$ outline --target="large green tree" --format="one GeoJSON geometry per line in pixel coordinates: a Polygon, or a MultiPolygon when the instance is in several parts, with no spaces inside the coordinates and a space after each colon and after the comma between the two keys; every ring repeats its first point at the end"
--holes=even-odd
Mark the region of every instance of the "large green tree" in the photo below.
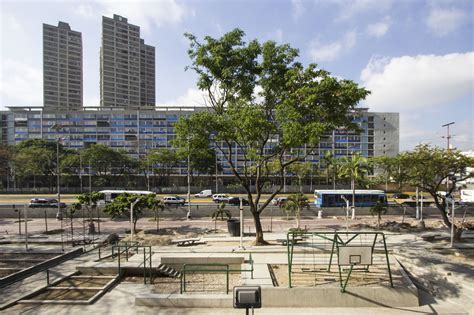
{"type": "Polygon", "coordinates": [[[131,205],[134,203],[132,220],[134,233],[136,231],[136,226],[137,222],[142,215],[145,209],[153,209],[155,210],[160,207],[157,202],[153,200],[157,198],[155,194],[141,195],[132,194],[126,193],[122,193],[115,198],[109,203],[105,207],[104,212],[112,216],[112,218],[124,215],[126,215],[130,218],[131,205]]]}
{"type": "MultiPolygon", "coordinates": [[[[474,176],[472,173],[466,173],[467,167],[474,167],[474,158],[468,157],[458,151],[452,150],[448,150],[437,147],[432,147],[428,145],[419,145],[413,151],[405,152],[403,156],[407,173],[407,179],[409,183],[418,187],[422,190],[428,192],[434,200],[436,205],[440,212],[445,225],[450,228],[454,222],[451,222],[446,211],[446,196],[438,192],[446,190],[446,180],[450,180],[450,184],[446,191],[446,195],[452,195],[456,187],[456,183],[467,179],[474,176]]],[[[454,226],[456,236],[459,238],[461,230],[456,226],[454,226]]]]}
{"type": "MultiPolygon", "coordinates": [[[[104,145],[96,144],[81,151],[83,166],[87,167],[90,165],[94,174],[105,179],[105,184],[110,184],[113,175],[118,175],[126,177],[137,172],[139,164],[137,160],[127,155],[127,153],[123,150],[115,150],[104,145]]],[[[126,182],[128,186],[128,181],[126,181],[126,182]]]]}
{"type": "MultiPolygon", "coordinates": [[[[31,139],[23,141],[16,145],[15,150],[16,152],[14,160],[16,176],[21,180],[33,177],[34,184],[36,187],[36,177],[39,176],[48,177],[50,189],[52,189],[53,181],[57,172],[57,145],[56,141],[50,141],[43,139],[31,139]]],[[[61,143],[59,143],[59,161],[66,155],[70,152],[64,149],[61,143]]]]}
{"type": "Polygon", "coordinates": [[[278,176],[281,180],[288,166],[303,159],[314,151],[321,137],[335,128],[342,127],[353,129],[357,127],[351,122],[357,103],[366,97],[369,92],[350,80],[340,80],[313,64],[306,66],[295,60],[299,51],[287,45],[279,45],[271,41],[260,43],[256,40],[245,42],[243,30],[235,29],[219,38],[205,37],[202,43],[193,34],[185,34],[190,42],[189,55],[193,64],[188,68],[194,70],[198,74],[197,87],[207,95],[208,110],[194,113],[186,118],[181,118],[175,126],[176,134],[175,145],[181,148],[189,147],[191,151],[215,148],[222,153],[235,178],[246,192],[256,231],[255,244],[266,244],[260,219],[261,214],[271,201],[283,189],[283,181],[266,200],[262,198],[262,189],[269,180],[269,165],[276,162],[279,166],[278,176]],[[238,162],[235,157],[237,152],[242,158],[238,162]]]}

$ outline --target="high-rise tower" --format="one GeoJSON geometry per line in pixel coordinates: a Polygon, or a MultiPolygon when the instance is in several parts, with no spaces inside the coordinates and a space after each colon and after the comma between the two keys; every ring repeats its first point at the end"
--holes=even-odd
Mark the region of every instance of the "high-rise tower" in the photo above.
{"type": "Polygon", "coordinates": [[[73,110],[80,109],[83,104],[83,80],[82,57],[82,37],[81,33],[70,29],[69,23],[59,22],[57,27],[43,23],[43,98],[45,110],[73,110]]]}
{"type": "Polygon", "coordinates": [[[140,106],[154,108],[155,104],[155,47],[145,44],[143,39],[140,39],[140,106]]]}
{"type": "Polygon", "coordinates": [[[153,109],[155,105],[155,77],[154,46],[144,45],[144,41],[140,39],[140,30],[139,26],[129,24],[126,18],[114,14],[113,19],[107,17],[103,17],[102,24],[102,34],[100,86],[101,92],[101,106],[105,107],[122,108],[132,108],[153,109]]]}

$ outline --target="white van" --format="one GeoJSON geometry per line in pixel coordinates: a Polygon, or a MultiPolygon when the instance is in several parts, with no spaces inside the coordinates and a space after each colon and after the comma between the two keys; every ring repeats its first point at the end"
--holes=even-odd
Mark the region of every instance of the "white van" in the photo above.
{"type": "Polygon", "coordinates": [[[212,196],[212,190],[208,189],[209,190],[204,190],[200,192],[197,194],[195,194],[195,197],[200,198],[208,198],[212,196]]]}
{"type": "Polygon", "coordinates": [[[464,189],[462,189],[460,193],[460,197],[462,202],[470,203],[474,203],[474,190],[464,189]]]}

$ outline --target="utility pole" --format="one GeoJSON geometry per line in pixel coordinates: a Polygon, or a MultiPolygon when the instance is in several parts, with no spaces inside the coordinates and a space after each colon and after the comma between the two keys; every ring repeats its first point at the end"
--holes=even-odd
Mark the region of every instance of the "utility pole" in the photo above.
{"type": "Polygon", "coordinates": [[[451,137],[450,132],[450,127],[448,126],[455,124],[455,122],[452,122],[442,125],[442,127],[447,127],[447,137],[446,135],[447,143],[447,149],[449,152],[450,148],[450,141],[451,137]]]}
{"type": "Polygon", "coordinates": [[[188,138],[188,147],[187,166],[187,199],[188,205],[187,220],[189,220],[191,219],[191,215],[190,190],[190,141],[188,138]]]}
{"type": "MultiPolygon", "coordinates": [[[[452,122],[442,125],[442,127],[446,127],[447,129],[447,137],[446,135],[447,143],[447,150],[449,153],[450,149],[450,141],[451,137],[450,132],[450,125],[456,124],[454,123],[456,122],[452,122]]],[[[449,178],[446,178],[446,193],[450,192],[449,191],[449,178]]]]}

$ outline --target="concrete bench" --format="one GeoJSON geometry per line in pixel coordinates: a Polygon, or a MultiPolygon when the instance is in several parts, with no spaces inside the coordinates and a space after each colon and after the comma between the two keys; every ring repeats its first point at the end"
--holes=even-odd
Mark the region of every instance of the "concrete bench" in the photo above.
{"type": "Polygon", "coordinates": [[[181,247],[182,246],[190,246],[200,244],[204,244],[207,242],[200,242],[201,238],[190,238],[188,239],[184,239],[172,240],[171,243],[181,247]]]}

